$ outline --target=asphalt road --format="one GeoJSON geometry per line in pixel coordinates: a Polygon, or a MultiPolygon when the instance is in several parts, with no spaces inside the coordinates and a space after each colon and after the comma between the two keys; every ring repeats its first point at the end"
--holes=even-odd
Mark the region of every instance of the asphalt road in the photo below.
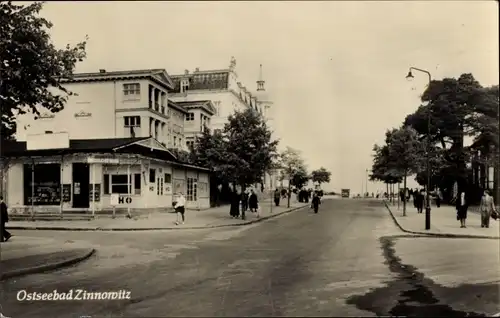
{"type": "Polygon", "coordinates": [[[94,258],[74,267],[50,273],[29,276],[0,283],[0,312],[9,317],[80,317],[84,315],[95,317],[225,316],[365,316],[388,315],[421,316],[456,316],[492,314],[500,311],[499,241],[408,237],[399,232],[380,201],[335,199],[324,202],[318,215],[307,208],[251,226],[221,229],[115,233],[89,232],[13,231],[18,236],[55,236],[65,240],[86,240],[95,244],[99,252],[94,258]],[[88,292],[130,291],[130,300],[47,301],[18,301],[15,296],[20,290],[50,292],[55,289],[61,292],[82,289],[88,292]]]}

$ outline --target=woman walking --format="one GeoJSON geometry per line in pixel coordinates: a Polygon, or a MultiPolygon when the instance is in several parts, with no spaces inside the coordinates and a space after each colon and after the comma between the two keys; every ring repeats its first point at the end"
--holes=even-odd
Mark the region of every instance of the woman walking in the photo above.
{"type": "Polygon", "coordinates": [[[460,222],[461,226],[459,227],[463,228],[466,228],[466,223],[468,204],[468,200],[466,197],[466,192],[462,191],[458,193],[458,196],[456,202],[457,218],[460,222]]]}
{"type": "Polygon", "coordinates": [[[480,208],[479,208],[481,215],[481,227],[484,228],[489,228],[490,217],[491,218],[493,214],[497,214],[496,208],[494,204],[494,200],[492,196],[490,194],[489,190],[485,190],[481,199],[480,208]]]}

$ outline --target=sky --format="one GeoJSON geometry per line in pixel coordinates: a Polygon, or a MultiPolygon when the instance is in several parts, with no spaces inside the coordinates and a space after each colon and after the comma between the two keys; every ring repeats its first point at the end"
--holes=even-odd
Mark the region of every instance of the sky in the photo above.
{"type": "MultiPolygon", "coordinates": [[[[169,74],[180,74],[186,69],[193,70],[198,67],[202,70],[227,68],[232,55],[237,59],[236,69],[240,82],[255,91],[261,63],[267,91],[274,101],[274,130],[282,148],[288,146],[300,150],[310,171],[322,166],[332,172],[330,184],[322,188],[332,190],[348,188],[357,193],[366,187],[366,169],[371,169],[373,145],[383,143],[386,129],[400,126],[406,115],[414,111],[419,105],[419,97],[427,84],[427,75],[415,73],[415,81],[409,82],[404,79],[411,65],[431,72],[434,79],[459,76],[463,73],[471,73],[485,86],[499,84],[498,1],[321,1],[301,1],[260,2],[254,1],[194,2],[131,2],[105,2],[47,2],[41,14],[55,24],[50,33],[56,46],[62,47],[68,43],[74,44],[89,36],[86,60],[77,66],[77,72],[94,72],[105,67],[107,71],[152,68],[165,68],[169,74]]],[[[385,189],[384,185],[368,182],[368,192],[385,189]]],[[[411,179],[410,186],[416,185],[411,179]]]]}

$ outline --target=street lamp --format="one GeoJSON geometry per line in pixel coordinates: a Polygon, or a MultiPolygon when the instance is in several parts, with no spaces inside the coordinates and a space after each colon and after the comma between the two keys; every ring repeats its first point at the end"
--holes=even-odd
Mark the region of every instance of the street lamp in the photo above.
{"type": "MultiPolygon", "coordinates": [[[[430,139],[431,133],[430,129],[431,117],[431,113],[430,109],[431,105],[429,104],[427,115],[427,134],[426,155],[426,159],[427,181],[426,198],[425,217],[425,229],[430,231],[431,225],[431,217],[430,196],[431,177],[430,158],[430,139]]],[[[428,75],[428,87],[430,87],[431,81],[431,75],[428,71],[414,67],[410,67],[408,73],[406,77],[407,80],[412,80],[414,77],[411,70],[418,71],[424,73],[428,75]]]]}

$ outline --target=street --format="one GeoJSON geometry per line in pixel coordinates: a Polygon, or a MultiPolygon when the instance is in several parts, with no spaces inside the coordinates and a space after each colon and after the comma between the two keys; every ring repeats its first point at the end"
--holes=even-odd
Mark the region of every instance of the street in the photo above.
{"type": "Polygon", "coordinates": [[[499,241],[482,239],[451,239],[406,236],[397,229],[382,202],[373,200],[337,199],[324,201],[317,215],[308,207],[261,223],[242,227],[196,230],[113,232],[12,231],[17,236],[49,236],[69,240],[84,240],[94,244],[99,253],[91,259],[68,269],[1,282],[0,312],[9,317],[79,317],[83,315],[94,317],[211,316],[365,316],[388,315],[417,316],[456,316],[493,314],[500,311],[499,241]],[[62,293],[74,289],[98,292],[126,290],[131,292],[131,300],[56,301],[20,302],[15,299],[19,290],[49,292],[55,289],[62,293]]]}

